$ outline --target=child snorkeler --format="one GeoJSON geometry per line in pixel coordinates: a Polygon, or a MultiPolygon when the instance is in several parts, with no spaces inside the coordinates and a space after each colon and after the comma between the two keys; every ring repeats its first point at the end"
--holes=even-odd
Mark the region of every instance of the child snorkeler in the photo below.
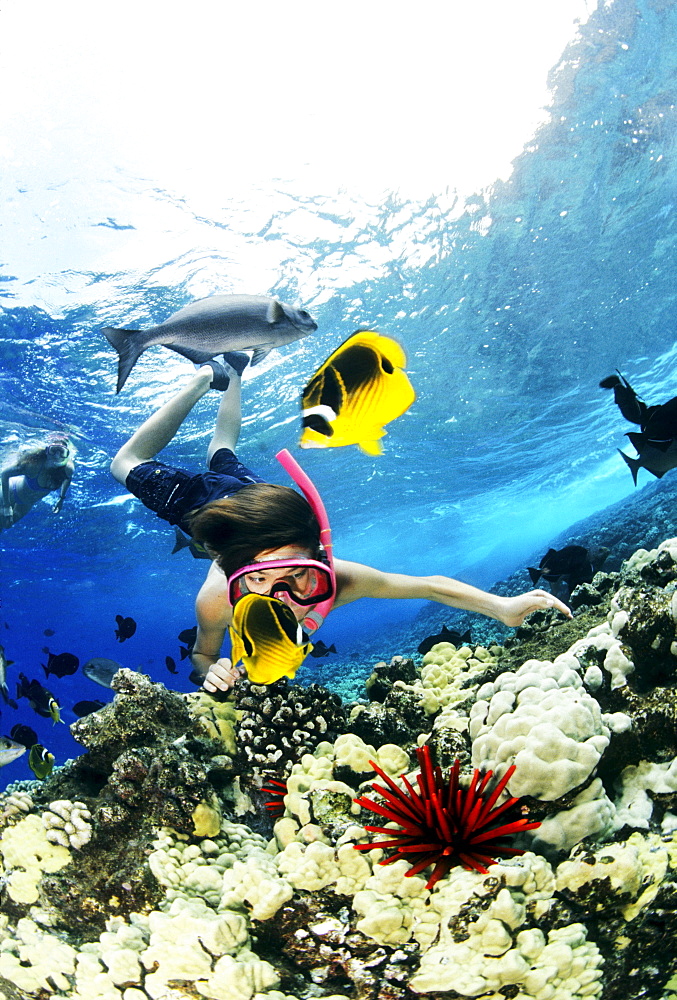
{"type": "Polygon", "coordinates": [[[0,530],[8,528],[25,516],[38,501],[58,489],[59,496],[53,509],[57,514],[61,509],[74,472],[74,450],[66,434],[55,432],[47,435],[43,442],[27,445],[17,452],[0,471],[0,483],[2,494],[0,509],[0,530]]]}
{"type": "MultiPolygon", "coordinates": [[[[157,515],[191,534],[213,560],[196,600],[197,634],[191,658],[207,692],[228,691],[244,671],[220,652],[238,602],[252,593],[284,602],[308,634],[314,632],[331,609],[362,598],[423,599],[482,614],[515,627],[532,611],[553,607],[571,618],[568,607],[547,591],[537,589],[514,597],[495,595],[441,575],[420,577],[384,572],[363,564],[333,558],[326,514],[316,490],[287,451],[277,456],[305,495],[289,487],[268,484],[237,460],[235,453],[241,424],[240,376],[248,360],[247,354],[225,354],[226,368],[213,361],[198,370],[183,389],[146,420],[112,459],[111,474],[157,515]],[[211,388],[223,390],[213,435],[207,451],[208,472],[194,475],[153,460],[172,439],[195,404],[211,388]]],[[[287,672],[282,668],[268,683],[287,672]]]]}

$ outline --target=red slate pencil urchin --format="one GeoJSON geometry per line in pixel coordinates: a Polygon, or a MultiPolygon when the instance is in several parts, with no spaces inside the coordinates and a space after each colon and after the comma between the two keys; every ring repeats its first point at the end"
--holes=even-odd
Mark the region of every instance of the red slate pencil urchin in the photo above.
{"type": "Polygon", "coordinates": [[[287,785],[286,781],[280,781],[273,778],[268,778],[269,786],[263,785],[261,791],[271,797],[265,804],[265,808],[273,818],[277,818],[284,815],[285,807],[283,799],[287,792],[287,785]]]}
{"type": "Polygon", "coordinates": [[[486,874],[488,865],[495,863],[496,858],[522,854],[523,850],[507,846],[501,842],[508,836],[537,827],[541,824],[516,815],[519,799],[512,797],[500,805],[495,805],[516,768],[514,763],[492,790],[488,788],[493,772],[489,771],[483,775],[476,769],[467,790],[459,785],[460,761],[456,759],[445,782],[440,766],[433,766],[428,745],[415,750],[421,770],[417,776],[418,792],[402,774],[406,794],[374,761],[369,763],[387,785],[387,789],[375,783],[371,787],[386,799],[383,805],[365,797],[356,798],[356,803],[399,825],[401,830],[370,826],[364,828],[371,832],[384,834],[394,839],[354,845],[356,850],[367,851],[376,847],[396,849],[394,855],[379,862],[387,865],[402,858],[412,865],[406,876],[413,876],[433,864],[434,869],[427,883],[428,890],[456,864],[486,874]]]}

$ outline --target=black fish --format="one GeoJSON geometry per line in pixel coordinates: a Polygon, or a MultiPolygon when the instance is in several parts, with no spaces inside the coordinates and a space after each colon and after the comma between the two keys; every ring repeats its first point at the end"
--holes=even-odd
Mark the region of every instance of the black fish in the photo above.
{"type": "Polygon", "coordinates": [[[59,654],[53,654],[47,649],[43,650],[48,654],[48,665],[41,664],[47,678],[51,674],[60,677],[73,674],[77,671],[79,665],[79,658],[73,654],[66,652],[59,654]]]}
{"type": "Polygon", "coordinates": [[[34,730],[28,726],[23,724],[16,724],[10,731],[10,736],[15,740],[28,748],[38,743],[38,737],[34,730]]]}
{"type": "Polygon", "coordinates": [[[55,633],[54,629],[48,628],[44,630],[43,634],[47,637],[52,637],[55,633]]]}
{"type": "Polygon", "coordinates": [[[188,548],[193,558],[200,559],[212,559],[202,545],[186,535],[175,525],[175,543],[171,554],[175,554],[185,548],[188,548]]]}
{"type": "Polygon", "coordinates": [[[119,355],[117,393],[121,390],[139,355],[152,345],[162,345],[180,354],[196,364],[202,364],[220,354],[253,349],[252,365],[258,364],[273,348],[301,339],[317,329],[317,324],[305,310],[298,310],[269,296],[220,294],[198,300],[181,309],[159,325],[146,330],[106,328],[102,331],[119,355]]]}
{"type": "Polygon", "coordinates": [[[619,371],[617,375],[612,375],[600,381],[599,387],[605,389],[613,389],[615,402],[626,419],[643,427],[656,407],[647,405],[635,392],[619,371]]]}
{"type": "Polygon", "coordinates": [[[135,634],[137,628],[137,624],[132,617],[123,617],[117,614],[115,619],[118,626],[115,630],[115,635],[118,641],[122,642],[130,638],[135,634]]]}
{"type": "Polygon", "coordinates": [[[650,440],[646,434],[634,432],[629,432],[627,435],[638,454],[636,458],[628,456],[619,448],[618,451],[630,469],[635,486],[637,483],[637,476],[640,468],[644,468],[656,477],[660,479],[669,471],[677,466],[677,438],[664,441],[650,440]]]}
{"type": "Polygon", "coordinates": [[[190,682],[200,687],[202,687],[204,680],[205,675],[201,673],[198,670],[194,669],[190,673],[188,679],[190,682]]]}
{"type": "Polygon", "coordinates": [[[310,656],[317,658],[324,657],[332,653],[336,653],[337,651],[334,644],[327,646],[321,639],[313,643],[313,647],[310,651],[310,656]]]}
{"type": "Polygon", "coordinates": [[[167,669],[173,674],[175,674],[178,672],[176,663],[174,659],[170,656],[166,656],[165,661],[167,669]]]}
{"type": "Polygon", "coordinates": [[[195,643],[197,634],[197,625],[183,630],[178,635],[179,641],[183,643],[190,648],[191,650],[195,643]]]}
{"type": "Polygon", "coordinates": [[[596,572],[598,572],[605,560],[609,550],[605,547],[600,547],[592,556],[587,548],[579,545],[569,545],[559,550],[550,548],[542,558],[538,568],[527,567],[532,582],[535,586],[541,576],[549,585],[551,590],[559,585],[566,586],[570,594],[578,584],[591,582],[596,572]]]}
{"type": "Polygon", "coordinates": [[[17,698],[26,697],[34,711],[41,716],[47,718],[52,718],[55,723],[60,721],[60,707],[54,695],[38,681],[34,679],[29,680],[24,674],[20,672],[17,687],[17,698]]]}
{"type": "Polygon", "coordinates": [[[462,634],[456,630],[449,629],[447,626],[443,625],[440,633],[426,637],[417,647],[417,651],[422,654],[429,652],[436,643],[448,642],[458,647],[471,642],[471,632],[469,629],[462,634]]]}
{"type": "Polygon", "coordinates": [[[632,458],[619,449],[621,455],[631,471],[636,486],[639,468],[644,468],[658,478],[677,466],[677,396],[662,404],[646,405],[636,394],[625,378],[619,373],[602,380],[600,387],[614,390],[614,398],[624,417],[634,423],[639,424],[641,433],[631,432],[627,434],[638,454],[638,458],[632,458]]]}
{"type": "Polygon", "coordinates": [[[192,649],[186,647],[180,646],[179,648],[181,661],[191,656],[192,649]]]}
{"type": "Polygon", "coordinates": [[[77,717],[80,718],[97,711],[107,703],[98,700],[83,700],[78,702],[74,705],[72,710],[77,717]]]}

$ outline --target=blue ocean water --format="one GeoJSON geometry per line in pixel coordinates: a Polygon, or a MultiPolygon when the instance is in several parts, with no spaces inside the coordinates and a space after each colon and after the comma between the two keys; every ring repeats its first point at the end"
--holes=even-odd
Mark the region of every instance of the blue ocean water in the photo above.
{"type": "MultiPolygon", "coordinates": [[[[5,254],[0,322],[0,414],[3,455],[35,429],[69,428],[78,447],[77,473],[62,513],[54,515],[47,500],[0,538],[2,557],[0,640],[17,673],[44,680],[45,650],[114,659],[180,690],[192,690],[176,636],[194,623],[193,602],[207,566],[183,551],[172,556],[174,531],[129,497],[108,474],[109,459],[135,427],[180,385],[190,369],[186,361],[158,347],[139,360],[122,394],[115,396],[116,357],[99,331],[104,326],[148,327],[203,294],[237,291],[264,292],[308,308],[319,322],[317,334],[278,352],[245,376],[241,458],[267,479],[287,482],[273,455],[290,446],[318,486],[329,510],[339,556],[408,574],[445,573],[486,588],[517,567],[563,528],[633,491],[632,479],[617,452],[628,426],[598,382],[618,368],[648,402],[662,402],[677,394],[675,319],[677,8],[664,0],[618,0],[597,10],[551,72],[552,116],[516,161],[512,178],[472,198],[461,212],[447,190],[417,202],[395,192],[375,202],[351,194],[304,191],[284,182],[241,205],[226,196],[210,216],[171,191],[121,171],[102,178],[69,170],[55,159],[53,188],[40,188],[28,165],[4,175],[5,254]],[[299,392],[320,362],[360,325],[374,328],[402,342],[418,400],[387,432],[384,455],[373,459],[354,448],[299,452],[299,392]],[[274,260],[269,288],[242,287],[242,256],[274,260]],[[60,270],[59,234],[76,233],[80,251],[60,270]],[[149,268],[140,247],[152,227],[164,253],[149,268]],[[115,615],[133,616],[137,634],[122,644],[115,639],[115,615]],[[168,655],[180,666],[174,677],[164,665],[168,655]]],[[[359,661],[361,647],[382,643],[381,656],[412,650],[392,649],[388,631],[415,617],[419,602],[371,602],[334,612],[321,636],[340,650],[330,669],[359,661]]],[[[197,471],[202,462],[219,400],[214,392],[200,401],[163,459],[197,471]]],[[[62,759],[80,750],[63,727],[38,718],[22,699],[17,709],[2,707],[2,732],[23,721],[62,759]]],[[[70,724],[74,702],[111,695],[79,674],[47,681],[70,724]]],[[[30,776],[25,757],[4,769],[0,781],[30,776]]],[[[329,661],[315,660],[298,677],[322,681],[329,661]]]]}

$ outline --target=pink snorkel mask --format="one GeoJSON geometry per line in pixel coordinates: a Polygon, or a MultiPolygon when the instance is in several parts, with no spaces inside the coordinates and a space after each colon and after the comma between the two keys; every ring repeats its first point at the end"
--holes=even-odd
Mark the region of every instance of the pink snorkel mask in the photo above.
{"type": "Polygon", "coordinates": [[[320,526],[321,555],[319,559],[308,558],[300,554],[298,558],[259,561],[243,567],[230,576],[228,580],[229,599],[232,606],[249,592],[279,599],[292,608],[296,606],[308,610],[300,625],[309,633],[318,629],[334,603],[336,591],[336,580],[333,564],[331,532],[326,511],[316,488],[287,449],[278,452],[276,457],[305,496],[320,526]]]}

